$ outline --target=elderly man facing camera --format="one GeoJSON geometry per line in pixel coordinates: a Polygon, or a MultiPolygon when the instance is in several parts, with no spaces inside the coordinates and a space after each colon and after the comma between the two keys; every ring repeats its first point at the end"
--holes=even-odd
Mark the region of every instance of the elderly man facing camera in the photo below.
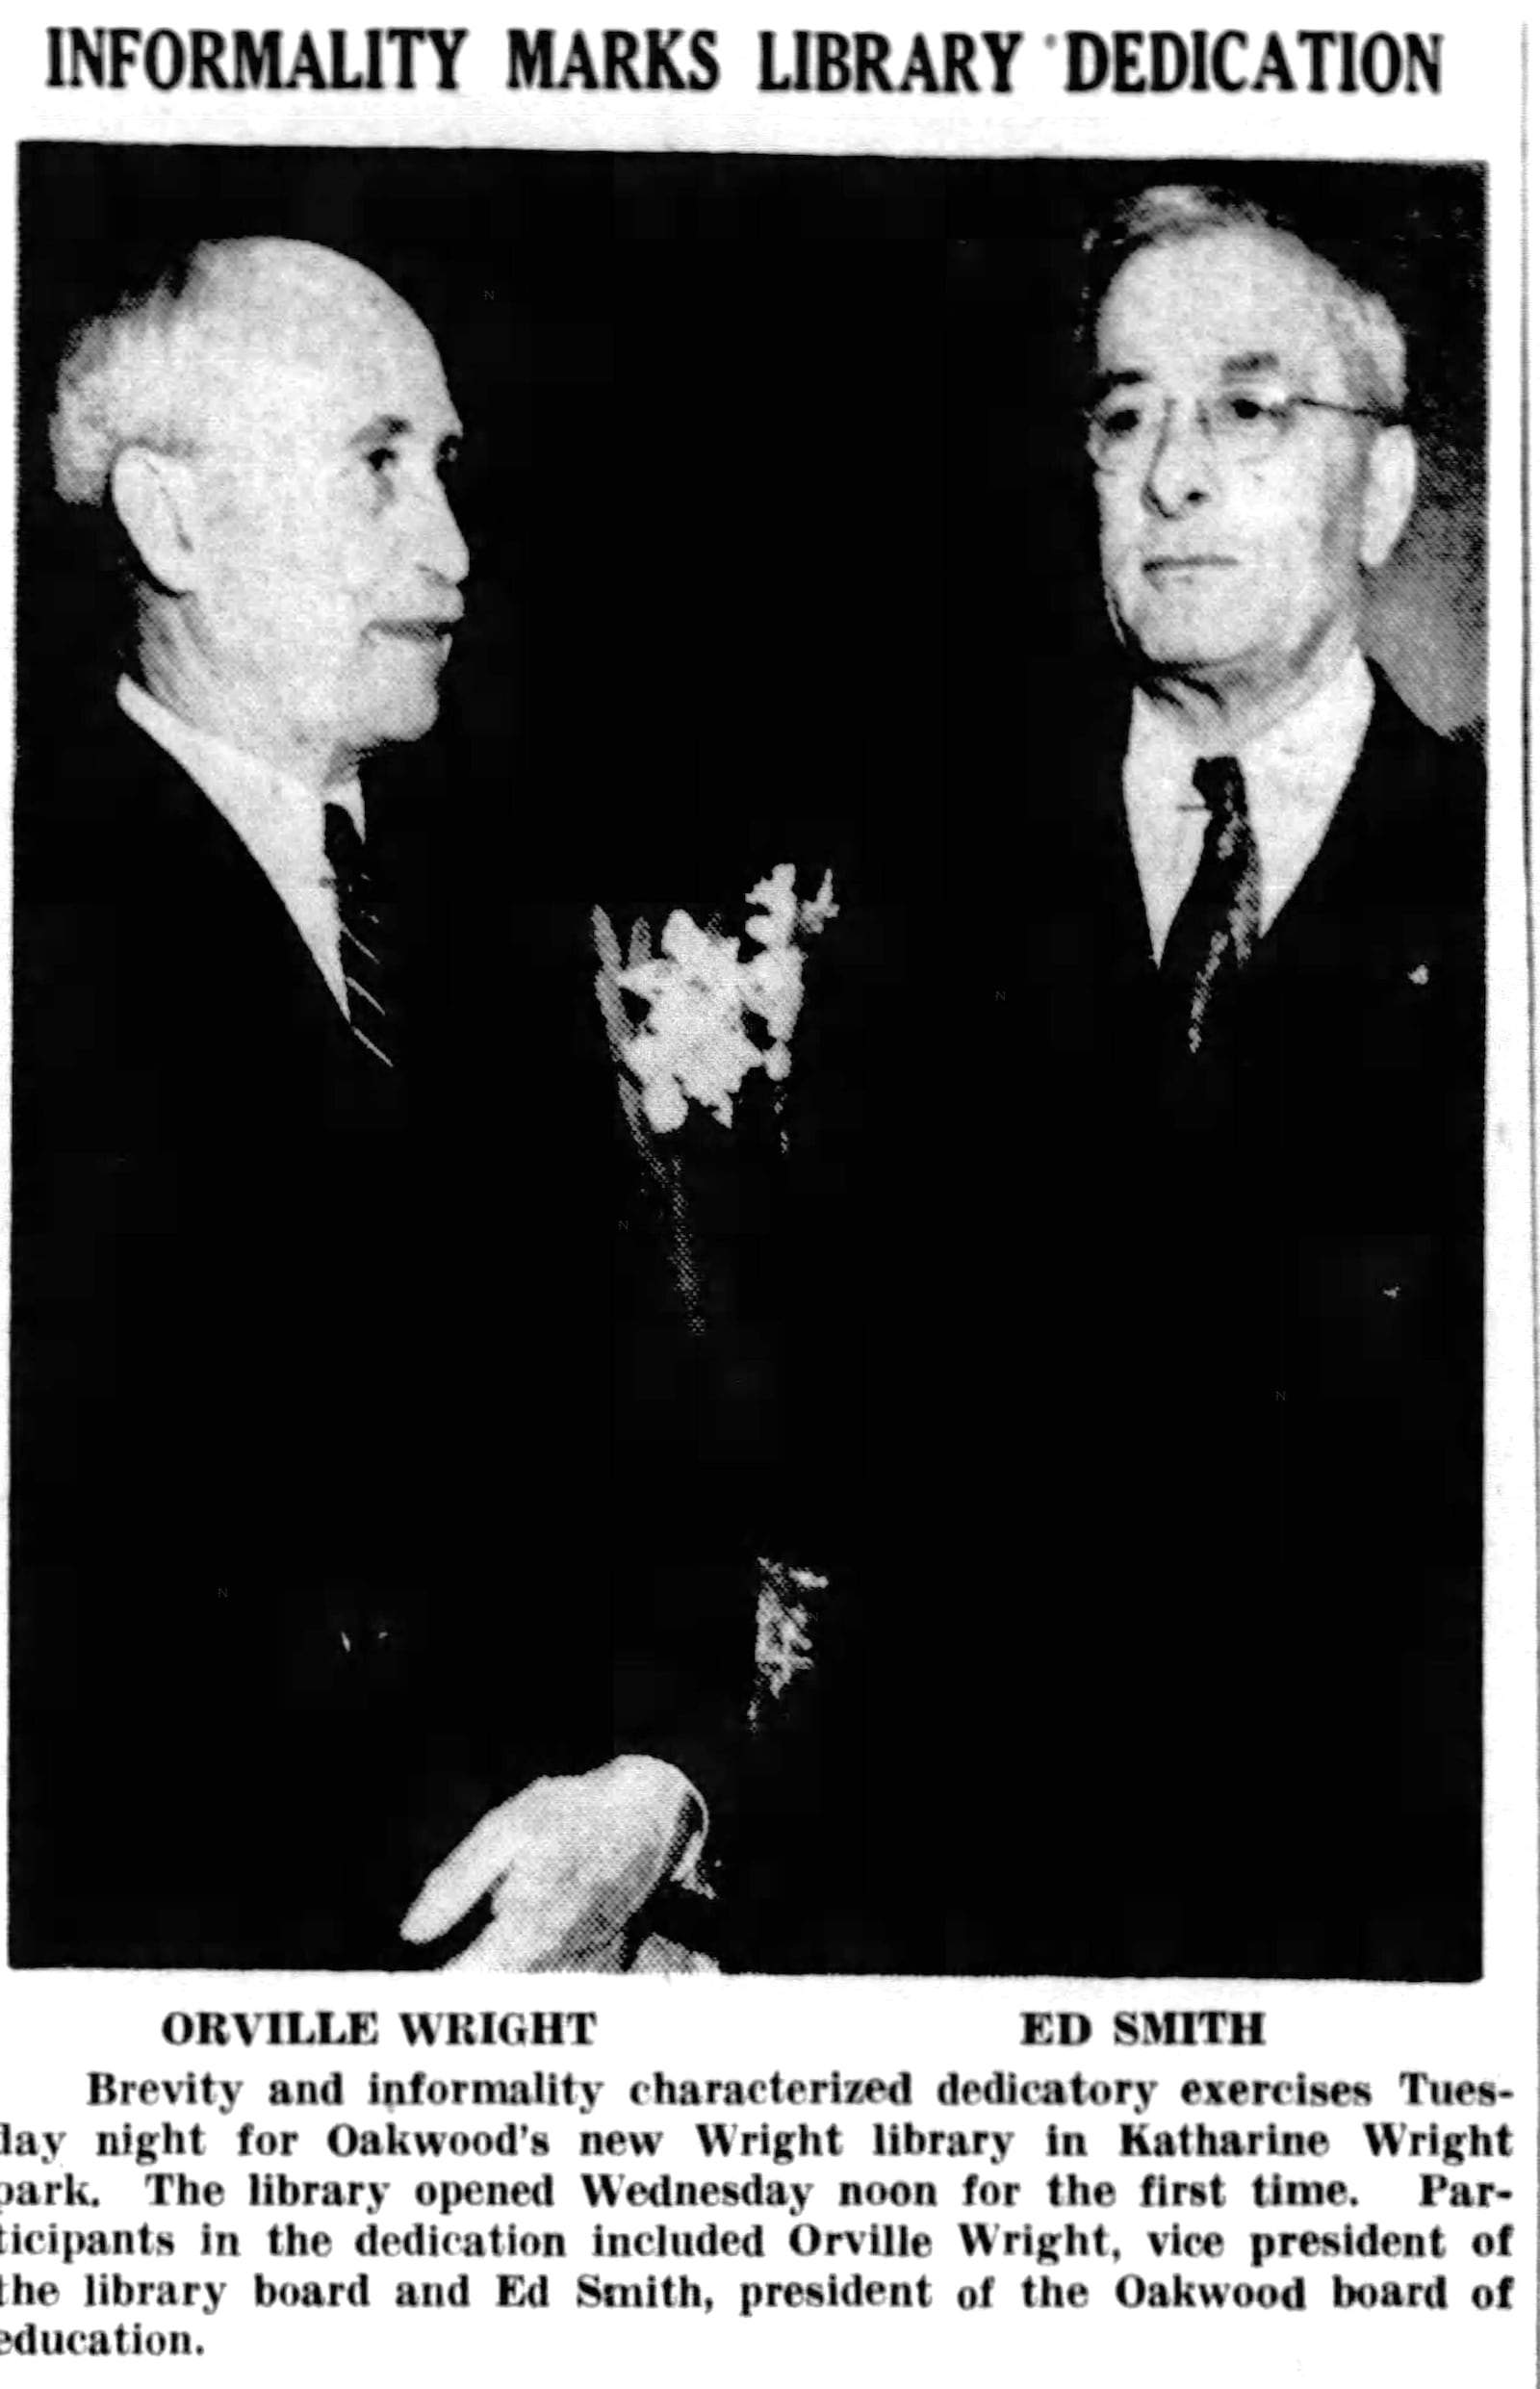
{"type": "Polygon", "coordinates": [[[878,984],[905,941],[888,923],[823,1034],[828,1101],[806,1072],[808,1210],[804,1485],[823,1484],[800,1540],[844,1590],[826,1667],[820,1801],[844,1826],[808,1835],[761,1929],[805,1964],[962,1972],[1469,1974],[1478,1966],[1483,801],[1476,761],[1417,722],[1362,650],[1367,578],[1391,555],[1415,495],[1402,337],[1384,301],[1246,202],[1171,188],[1147,193],[1095,248],[1087,440],[1117,666],[1062,699],[1024,673],[979,773],[955,775],[941,858],[964,859],[948,907],[916,903],[909,986],[878,984]],[[865,1071],[860,1114],[838,1095],[865,1071]]]}
{"type": "MultiPolygon", "coordinates": [[[[610,1650],[628,1641],[648,1566],[614,1477],[611,1145],[607,1081],[583,1079],[571,1018],[550,1021],[550,1060],[520,1063],[541,1127],[489,1187],[503,1093],[479,1087],[490,1121],[455,1124],[403,1001],[402,917],[379,886],[359,765],[431,730],[470,559],[442,478],[461,428],[432,339],[407,304],[361,265],[309,244],[257,239],[203,247],[182,273],[82,330],[62,369],[51,436],[61,496],[110,509],[136,588],[132,662],[98,711],[71,703],[27,745],[18,808],[12,1953],[19,1962],[387,1964],[472,1915],[475,1962],[591,1961],[698,1840],[702,1803],[676,1765],[624,1751],[610,1650]]],[[[641,1664],[653,1750],[689,1751],[679,1717],[700,1687],[641,1664]]],[[[547,989],[508,996],[521,1037],[540,1048],[547,989]]]]}
{"type": "Polygon", "coordinates": [[[1179,186],[1145,192],[1092,249],[1093,385],[1087,422],[1105,595],[1125,678],[1067,732],[1046,811],[1059,935],[1029,990],[1046,1029],[1057,1117],[1074,1155],[1063,1226],[1091,1297],[1093,1330],[1069,1360],[1120,1513],[1099,1547],[1126,1664],[1108,1715],[1131,1793],[1106,1840],[1140,1887],[1132,1929],[1149,1963],[1265,1972],[1465,1973],[1477,1965],[1480,1501],[1483,795],[1476,759],[1430,733],[1363,654],[1368,578],[1389,559],[1408,521],[1417,478],[1403,336],[1383,297],[1245,200],[1179,186]]]}

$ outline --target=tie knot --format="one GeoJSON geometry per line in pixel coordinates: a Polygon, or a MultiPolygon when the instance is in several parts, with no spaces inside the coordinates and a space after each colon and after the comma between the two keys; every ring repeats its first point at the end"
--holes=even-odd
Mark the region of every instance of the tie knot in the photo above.
{"type": "Polygon", "coordinates": [[[323,809],[323,849],[327,862],[339,884],[355,879],[364,867],[364,843],[352,815],[347,808],[340,804],[328,803],[323,809]]]}
{"type": "Polygon", "coordinates": [[[1193,775],[1194,787],[1211,815],[1222,822],[1235,819],[1244,820],[1246,815],[1246,797],[1245,778],[1238,760],[1232,754],[1201,758],[1194,764],[1193,775]]]}

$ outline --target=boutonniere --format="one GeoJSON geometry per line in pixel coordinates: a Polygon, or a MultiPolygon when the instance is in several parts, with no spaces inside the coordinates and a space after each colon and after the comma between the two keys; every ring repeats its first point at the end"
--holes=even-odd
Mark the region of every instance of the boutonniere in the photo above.
{"type": "Polygon", "coordinates": [[[778,1087],[791,1074],[791,1040],[803,999],[804,948],[837,913],[830,873],[813,898],[798,899],[793,864],[782,864],[749,891],[745,947],[734,935],[703,929],[682,910],[668,916],[657,958],[638,961],[614,974],[619,989],[646,1006],[646,1016],[618,1040],[620,1057],[640,1090],[642,1110],[654,1132],[667,1133],[682,1127],[693,1101],[725,1126],[732,1126],[734,1103],[749,1074],[757,1068],[778,1087]]]}

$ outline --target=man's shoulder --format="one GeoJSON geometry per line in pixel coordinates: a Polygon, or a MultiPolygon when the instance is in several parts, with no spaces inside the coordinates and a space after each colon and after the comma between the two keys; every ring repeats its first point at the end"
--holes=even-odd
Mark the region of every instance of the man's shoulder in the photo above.
{"type": "Polygon", "coordinates": [[[1354,805],[1358,831],[1377,861],[1375,864],[1441,909],[1478,902],[1484,878],[1486,765],[1478,732],[1473,728],[1450,737],[1433,729],[1407,705],[1382,671],[1374,669],[1375,704],[1347,800],[1354,805]]]}
{"type": "Polygon", "coordinates": [[[1374,702],[1360,766],[1396,770],[1409,777],[1414,785],[1459,796],[1474,795],[1478,801],[1484,789],[1485,764],[1480,724],[1471,723],[1449,734],[1433,728],[1405,701],[1382,667],[1371,665],[1374,702]]]}
{"type": "Polygon", "coordinates": [[[113,890],[167,883],[167,849],[192,867],[218,826],[213,807],[182,767],[121,709],[110,684],[91,683],[42,721],[22,721],[17,753],[17,874],[22,895],[34,888],[53,902],[66,902],[73,891],[98,901],[113,890]]]}
{"type": "Polygon", "coordinates": [[[51,1039],[66,1011],[82,1052],[123,1069],[139,1057],[160,1086],[218,1089],[259,1069],[290,1084],[310,1054],[320,1071],[337,1039],[330,997],[271,886],[216,806],[180,765],[120,710],[108,692],[94,692],[20,744],[16,805],[15,910],[18,984],[34,996],[17,1032],[51,1039]]]}
{"type": "Polygon", "coordinates": [[[77,676],[52,692],[47,708],[35,705],[22,711],[18,738],[19,758],[23,771],[36,776],[85,775],[88,771],[140,774],[180,769],[137,722],[131,720],[117,697],[118,679],[111,673],[77,676]]]}

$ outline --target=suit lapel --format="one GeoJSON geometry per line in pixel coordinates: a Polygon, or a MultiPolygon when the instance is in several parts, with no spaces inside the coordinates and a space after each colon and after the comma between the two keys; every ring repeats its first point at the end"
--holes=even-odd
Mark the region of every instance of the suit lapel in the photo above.
{"type": "Polygon", "coordinates": [[[1146,916],[1127,824],[1122,774],[1131,713],[1127,693],[1099,685],[1089,706],[1090,733],[1077,768],[1069,772],[1063,799],[1071,809],[1067,832],[1092,891],[1097,936],[1112,956],[1120,958],[1119,976],[1142,977],[1153,967],[1146,916]]]}
{"type": "MultiPolygon", "coordinates": [[[[1299,964],[1320,970],[1331,956],[1359,952],[1375,920],[1411,924],[1414,915],[1436,902],[1438,890],[1421,885],[1424,795],[1415,758],[1419,740],[1431,744],[1376,670],[1374,706],[1360,756],[1314,858],[1257,945],[1251,971],[1255,983],[1299,964]]],[[[1096,909],[1113,974],[1129,991],[1153,986],[1155,967],[1123,798],[1122,764],[1130,712],[1126,700],[1103,712],[1107,732],[1094,738],[1083,788],[1083,847],[1097,894],[1096,909]]]]}
{"type": "Polygon", "coordinates": [[[1462,874],[1461,858],[1449,847],[1446,823],[1429,809],[1437,790],[1427,783],[1429,755],[1443,754],[1431,734],[1422,730],[1376,672],[1374,706],[1360,756],[1328,824],[1322,845],[1257,947],[1252,967],[1259,989],[1274,975],[1348,976],[1363,983],[1395,971],[1414,947],[1421,947],[1447,914],[1450,882],[1462,874]]]}
{"type": "Polygon", "coordinates": [[[1152,1065],[1147,1046],[1154,1014],[1155,969],[1144,905],[1127,825],[1122,778],[1130,710],[1127,693],[1099,682],[1091,701],[1077,753],[1061,768],[1058,793],[1061,834],[1052,866],[1044,875],[1039,930],[1053,1048],[1095,1082],[1099,1101],[1114,1114],[1123,1112],[1152,1065]]]}
{"type": "Polygon", "coordinates": [[[139,897],[141,917],[179,962],[185,1004],[209,1006],[211,1026],[232,1063],[256,1061],[264,1076],[294,1073],[295,1090],[321,1074],[345,1117],[390,1107],[390,1075],[365,1055],[284,901],[220,810],[177,763],[132,725],[123,728],[136,767],[126,774],[109,761],[103,795],[114,810],[117,853],[127,855],[127,882],[139,897]]]}

